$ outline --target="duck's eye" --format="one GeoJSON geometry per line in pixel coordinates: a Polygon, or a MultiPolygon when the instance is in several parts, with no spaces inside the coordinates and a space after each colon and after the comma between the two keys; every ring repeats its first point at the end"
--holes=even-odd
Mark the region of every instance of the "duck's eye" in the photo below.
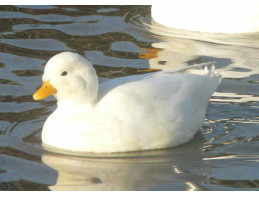
{"type": "Polygon", "coordinates": [[[61,76],[65,76],[69,73],[66,71],[65,71],[61,73],[61,76]]]}

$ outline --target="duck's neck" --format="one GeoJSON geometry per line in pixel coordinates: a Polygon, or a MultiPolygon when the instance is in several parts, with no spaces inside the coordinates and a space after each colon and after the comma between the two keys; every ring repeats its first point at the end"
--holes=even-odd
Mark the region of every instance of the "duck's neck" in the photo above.
{"type": "Polygon", "coordinates": [[[75,99],[61,100],[57,102],[58,107],[59,109],[63,109],[68,110],[75,109],[88,106],[89,107],[94,106],[97,100],[97,99],[92,98],[92,99],[83,98],[81,99],[75,99]]]}
{"type": "Polygon", "coordinates": [[[91,111],[94,108],[95,104],[96,103],[88,103],[76,104],[75,102],[65,101],[59,101],[61,102],[57,102],[57,108],[60,112],[64,112],[64,115],[68,113],[71,115],[74,115],[72,114],[77,113],[77,115],[79,111],[83,111],[83,112],[87,111],[91,111]]]}

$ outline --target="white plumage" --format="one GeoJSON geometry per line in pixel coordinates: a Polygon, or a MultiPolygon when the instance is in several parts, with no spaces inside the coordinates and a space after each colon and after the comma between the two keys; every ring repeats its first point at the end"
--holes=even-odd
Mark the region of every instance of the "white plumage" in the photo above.
{"type": "Polygon", "coordinates": [[[51,58],[46,65],[43,78],[43,81],[49,81],[57,91],[54,95],[57,99],[57,108],[48,118],[43,127],[42,138],[44,144],[71,151],[96,152],[113,152],[134,151],[172,147],[189,141],[203,124],[204,119],[209,99],[220,83],[221,77],[215,74],[213,65],[209,68],[201,69],[193,74],[192,69],[199,68],[203,65],[196,65],[175,70],[174,69],[140,75],[129,76],[109,80],[99,85],[96,73],[91,63],[80,55],[69,52],[63,52],[51,58]],[[65,77],[59,74],[65,71],[68,73],[65,77]]]}

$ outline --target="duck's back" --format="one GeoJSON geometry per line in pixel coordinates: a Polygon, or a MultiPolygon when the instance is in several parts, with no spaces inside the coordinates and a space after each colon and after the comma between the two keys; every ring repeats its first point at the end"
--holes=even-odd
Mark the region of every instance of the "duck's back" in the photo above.
{"type": "Polygon", "coordinates": [[[109,136],[107,133],[107,138],[112,137],[118,139],[118,146],[121,147],[121,151],[125,151],[126,149],[135,150],[162,148],[174,146],[181,144],[190,140],[203,123],[209,99],[220,83],[220,78],[209,71],[200,75],[164,72],[153,75],[118,86],[109,91],[98,103],[98,108],[103,117],[109,117],[109,121],[104,121],[102,127],[109,130],[109,136]]]}

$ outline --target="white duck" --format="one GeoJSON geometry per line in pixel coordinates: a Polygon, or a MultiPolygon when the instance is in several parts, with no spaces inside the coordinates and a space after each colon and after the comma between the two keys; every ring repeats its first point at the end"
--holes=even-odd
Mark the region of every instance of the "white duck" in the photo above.
{"type": "Polygon", "coordinates": [[[48,118],[43,126],[42,137],[43,143],[49,146],[70,151],[93,152],[115,152],[134,151],[172,147],[189,141],[203,124],[209,99],[220,83],[221,79],[219,75],[214,74],[214,65],[208,71],[207,67],[198,74],[188,74],[190,68],[199,67],[202,65],[197,65],[186,67],[176,70],[168,70],[140,75],[130,76],[113,79],[103,83],[98,88],[98,78],[94,69],[91,63],[80,55],[70,52],[64,52],[54,56],[47,62],[43,77],[44,85],[32,96],[36,101],[47,97],[52,94],[57,98],[57,108],[48,118]]]}
{"type": "MultiPolygon", "coordinates": [[[[259,2],[257,1],[242,0],[236,1],[235,0],[229,1],[211,1],[197,0],[187,3],[181,0],[174,0],[171,5],[163,4],[152,5],[151,13],[153,20],[162,25],[171,28],[183,29],[184,30],[201,32],[218,33],[246,33],[259,32],[259,2]]],[[[203,34],[199,36],[203,38],[203,34]]]]}

